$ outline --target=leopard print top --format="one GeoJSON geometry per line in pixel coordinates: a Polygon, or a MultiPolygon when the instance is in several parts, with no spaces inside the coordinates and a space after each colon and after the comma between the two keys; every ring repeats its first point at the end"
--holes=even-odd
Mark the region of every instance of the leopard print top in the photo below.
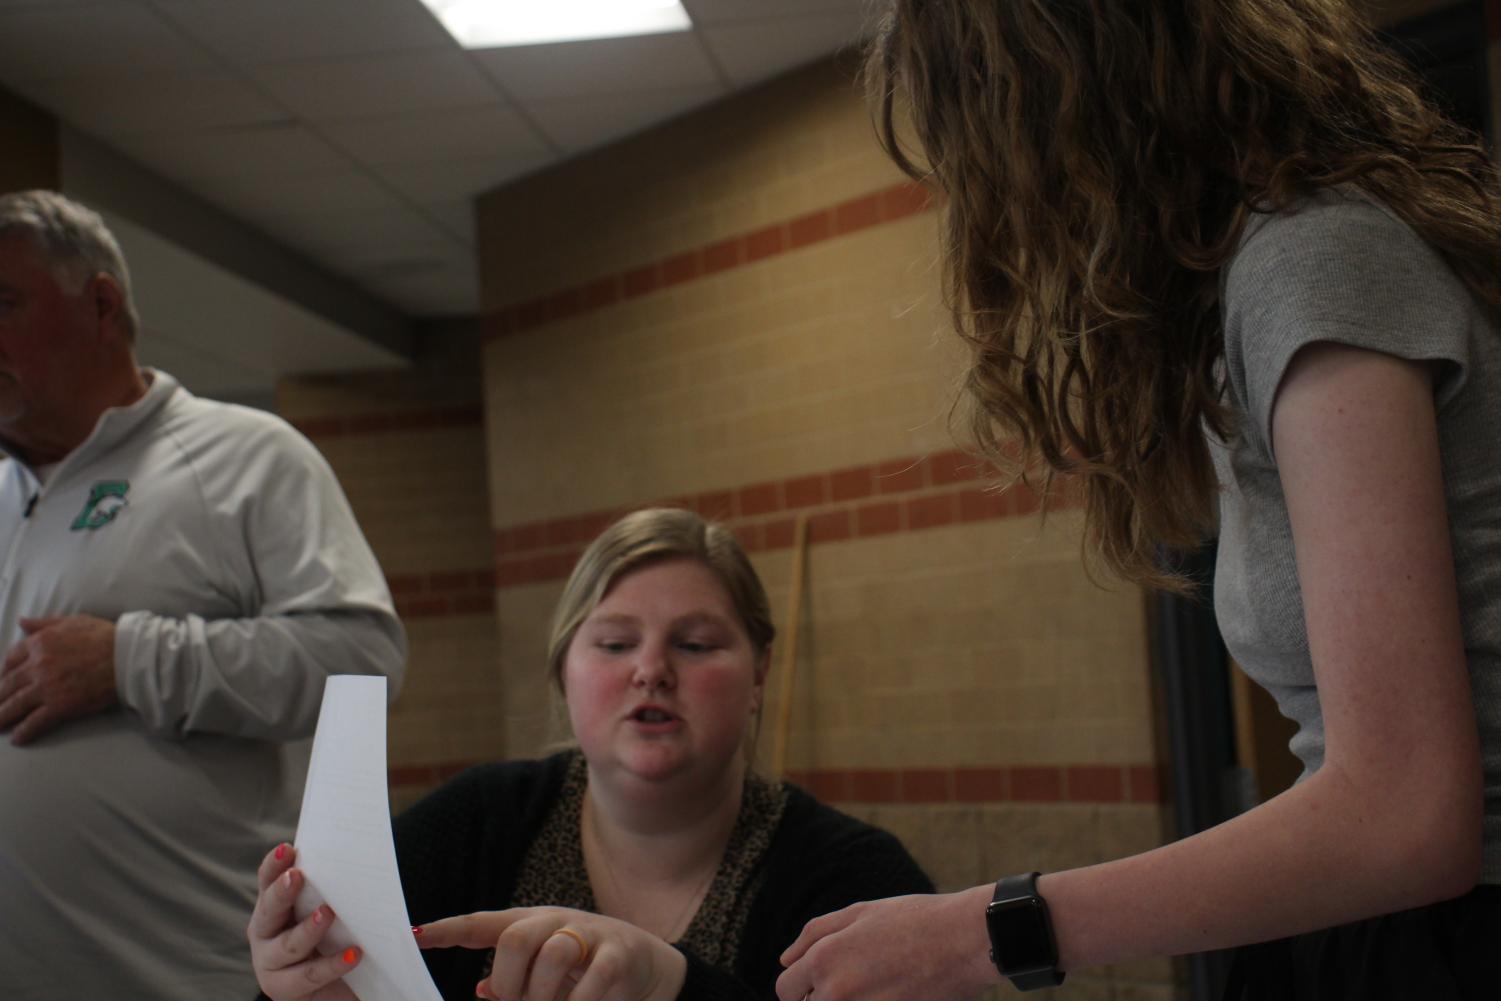
{"type": "MultiPolygon", "coordinates": [[[[748,772],[739,814],[717,871],[697,911],[676,945],[711,965],[724,969],[734,966],[752,902],[760,889],[765,869],[759,865],[780,822],[787,799],[786,787],[748,772]]],[[[512,906],[560,906],[593,912],[598,909],[584,862],[580,823],[587,781],[587,765],[581,753],[574,752],[554,806],[523,860],[512,906]]]]}

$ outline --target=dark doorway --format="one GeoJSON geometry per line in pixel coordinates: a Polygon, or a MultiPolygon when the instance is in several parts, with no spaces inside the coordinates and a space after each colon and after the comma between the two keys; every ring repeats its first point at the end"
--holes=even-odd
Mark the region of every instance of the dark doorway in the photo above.
{"type": "Polygon", "coordinates": [[[1486,52],[1486,29],[1483,3],[1478,0],[1468,0],[1435,12],[1405,21],[1381,31],[1379,37],[1416,69],[1429,89],[1428,96],[1454,120],[1486,138],[1494,149],[1486,52]]]}

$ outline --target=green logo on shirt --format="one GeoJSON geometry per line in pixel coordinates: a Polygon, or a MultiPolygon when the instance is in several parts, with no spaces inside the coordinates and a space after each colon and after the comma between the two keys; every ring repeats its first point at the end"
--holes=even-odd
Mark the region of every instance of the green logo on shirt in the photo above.
{"type": "Polygon", "coordinates": [[[109,523],[126,504],[126,495],[130,486],[128,481],[100,481],[92,486],[88,499],[83,509],[70,526],[71,531],[95,530],[109,523]]]}

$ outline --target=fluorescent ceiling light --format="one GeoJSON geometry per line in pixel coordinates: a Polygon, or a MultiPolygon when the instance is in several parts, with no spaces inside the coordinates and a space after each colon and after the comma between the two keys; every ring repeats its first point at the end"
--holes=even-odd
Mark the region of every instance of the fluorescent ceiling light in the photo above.
{"type": "Polygon", "coordinates": [[[464,48],[488,48],[683,31],[691,28],[690,19],[678,0],[422,0],[464,48]]]}

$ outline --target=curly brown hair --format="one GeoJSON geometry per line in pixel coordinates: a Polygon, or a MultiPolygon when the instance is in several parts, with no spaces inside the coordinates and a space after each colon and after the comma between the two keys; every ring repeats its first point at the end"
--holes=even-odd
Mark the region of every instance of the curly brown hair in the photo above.
{"type": "Polygon", "coordinates": [[[966,384],[975,443],[1007,473],[1076,474],[1085,497],[1086,548],[1123,579],[1183,591],[1189,584],[1161,566],[1158,547],[1189,548],[1212,532],[1217,486],[1204,430],[1227,440],[1237,431],[1224,392],[1220,278],[1252,213],[1279,210],[1322,188],[1351,184],[1386,204],[1437,250],[1480,299],[1501,308],[1501,217],[1494,169],[1476,140],[1427,104],[1405,65],[1381,47],[1348,0],[893,0],[882,18],[864,71],[882,143],[901,169],[945,194],[945,289],[957,328],[973,349],[966,384]]]}

